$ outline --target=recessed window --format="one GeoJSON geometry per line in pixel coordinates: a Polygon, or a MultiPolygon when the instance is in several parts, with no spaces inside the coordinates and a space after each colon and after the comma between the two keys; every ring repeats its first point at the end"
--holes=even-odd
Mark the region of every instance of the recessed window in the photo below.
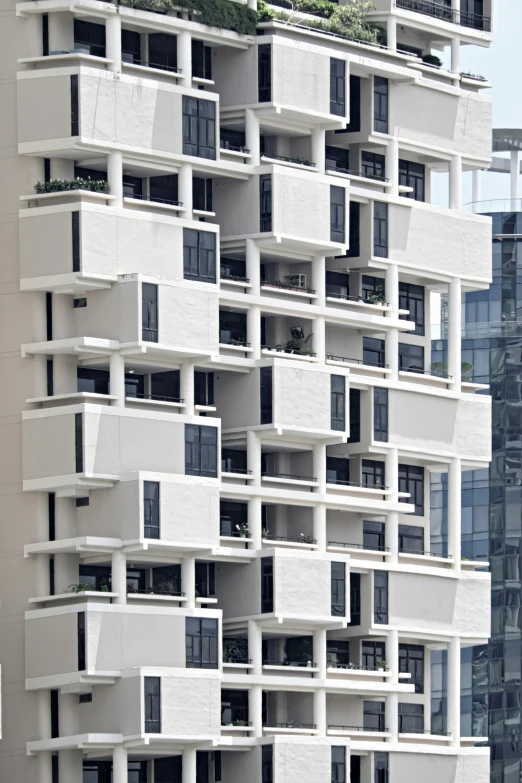
{"type": "Polygon", "coordinates": [[[362,459],[362,485],[369,488],[385,488],[385,463],[381,461],[362,459]]]}
{"type": "Polygon", "coordinates": [[[185,424],[185,475],[201,476],[217,478],[217,428],[213,427],[185,424]]]}
{"type": "Polygon", "coordinates": [[[331,612],[332,616],[339,616],[344,617],[346,613],[346,567],[345,563],[335,562],[331,562],[331,612]]]}
{"type": "Polygon", "coordinates": [[[211,47],[205,44],[204,41],[192,39],[192,74],[194,78],[209,80],[212,80],[212,54],[211,47]]]}
{"type": "Polygon", "coordinates": [[[161,679],[158,677],[144,677],[144,715],[145,733],[161,733],[161,679]]]}
{"type": "Polygon", "coordinates": [[[81,258],[80,229],[80,215],[79,211],[73,211],[71,214],[72,245],[71,249],[72,255],[72,272],[80,272],[81,258]]]}
{"type": "Polygon", "coordinates": [[[196,594],[200,597],[210,597],[215,595],[215,563],[211,562],[204,562],[198,561],[195,565],[196,594]]]}
{"type": "Polygon", "coordinates": [[[408,682],[415,685],[415,693],[424,693],[424,647],[421,645],[407,644],[399,644],[399,673],[411,673],[411,678],[408,682]]]}
{"type": "Polygon", "coordinates": [[[380,442],[388,442],[388,389],[384,388],[374,387],[374,392],[373,396],[374,400],[374,440],[380,442]]]}
{"type": "Polygon", "coordinates": [[[408,333],[424,336],[425,332],[425,287],[401,282],[399,285],[399,308],[402,310],[408,310],[409,314],[401,314],[399,318],[415,322],[415,330],[408,333]]]}
{"type": "Polygon", "coordinates": [[[260,103],[271,101],[271,88],[272,84],[271,65],[271,44],[258,46],[258,99],[260,103]]]}
{"type": "Polygon", "coordinates": [[[384,571],[374,571],[374,622],[377,624],[388,624],[388,572],[384,571]]]}
{"type": "Polygon", "coordinates": [[[148,37],[148,48],[149,66],[163,70],[172,71],[177,70],[177,36],[163,33],[150,33],[148,37]]]}
{"type": "Polygon", "coordinates": [[[75,503],[76,507],[77,508],[89,506],[89,498],[87,497],[83,497],[81,498],[77,498],[75,503]]]}
{"type": "Polygon", "coordinates": [[[183,95],[182,103],[183,121],[183,154],[215,160],[216,156],[216,106],[215,102],[202,99],[198,99],[183,95]]]}
{"type": "Polygon", "coordinates": [[[158,287],[156,284],[142,283],[142,340],[149,342],[158,342],[158,287]]]}
{"type": "Polygon", "coordinates": [[[268,232],[272,231],[272,175],[262,175],[259,177],[260,195],[260,232],[268,232]]]}
{"type": "Polygon", "coordinates": [[[218,669],[218,619],[206,619],[191,617],[186,617],[186,664],[187,668],[197,668],[218,669]]]}
{"type": "Polygon", "coordinates": [[[273,417],[273,367],[264,367],[260,369],[260,424],[267,424],[272,423],[273,417]]]}
{"type": "Polygon", "coordinates": [[[409,198],[420,201],[425,201],[425,165],[406,160],[399,160],[399,185],[413,188],[411,192],[403,192],[402,195],[409,198]]]}
{"type": "Polygon", "coordinates": [[[357,573],[350,573],[350,626],[358,626],[361,622],[361,575],[357,573]]]}
{"type": "Polygon", "coordinates": [[[214,373],[212,372],[194,371],[194,400],[196,405],[207,406],[214,406],[214,373]]]}
{"type": "Polygon", "coordinates": [[[105,25],[98,24],[77,19],[74,19],[74,47],[76,51],[81,51],[84,53],[103,58],[106,56],[106,46],[105,25]]]}
{"type": "Polygon", "coordinates": [[[415,505],[414,515],[424,516],[424,469],[418,466],[404,465],[400,464],[398,468],[399,492],[410,493],[410,498],[400,498],[398,502],[407,503],[411,503],[415,505]]]}
{"type": "Polygon", "coordinates": [[[212,232],[189,229],[185,228],[183,232],[184,277],[186,279],[210,283],[216,283],[216,235],[212,232]]]}
{"type": "Polygon", "coordinates": [[[346,427],[346,418],[345,411],[346,405],[345,382],[345,376],[331,375],[331,430],[344,431],[346,427]]]}
{"type": "Polygon", "coordinates": [[[424,348],[423,346],[400,343],[399,346],[399,369],[403,371],[422,373],[424,372],[424,348]]]}
{"type": "Polygon", "coordinates": [[[361,170],[362,176],[367,178],[381,180],[385,179],[385,156],[383,155],[367,151],[363,151],[361,155],[361,170]]]}
{"type": "Polygon", "coordinates": [[[331,751],[331,779],[332,783],[346,783],[346,746],[332,746],[331,751]]]}
{"type": "Polygon", "coordinates": [[[339,116],[344,117],[346,113],[346,100],[345,96],[346,90],[346,61],[335,58],[330,58],[330,113],[339,116]]]}
{"type": "Polygon", "coordinates": [[[385,341],[381,339],[367,337],[363,337],[363,364],[380,367],[385,367],[385,341]]]}
{"type": "Polygon", "coordinates": [[[388,79],[378,76],[374,76],[374,130],[383,133],[388,133],[389,96],[389,86],[388,79]]]}
{"type": "Polygon", "coordinates": [[[70,75],[70,94],[71,116],[71,136],[79,136],[79,79],[78,75],[70,75]]]}
{"type": "Polygon", "coordinates": [[[363,727],[365,731],[384,732],[385,730],[385,702],[377,702],[363,701],[363,727]]]}
{"type": "Polygon", "coordinates": [[[349,106],[350,108],[350,121],[345,130],[335,131],[339,133],[352,132],[360,132],[361,128],[361,77],[351,74],[349,82],[350,86],[349,106]]]}
{"type": "Polygon", "coordinates": [[[86,612],[79,612],[77,616],[77,654],[78,670],[83,672],[86,668],[86,612]]]}
{"type": "Polygon", "coordinates": [[[365,520],[363,523],[363,548],[366,549],[378,551],[385,551],[385,523],[369,520],[365,520]]]}
{"type": "Polygon", "coordinates": [[[272,557],[261,558],[261,613],[270,613],[274,611],[274,565],[272,557]]]}
{"type": "Polygon", "coordinates": [[[159,482],[144,481],[144,532],[145,538],[156,539],[160,539],[160,486],[159,482]]]}
{"type": "Polygon", "coordinates": [[[79,698],[78,700],[80,704],[90,703],[94,700],[93,699],[92,693],[88,693],[84,694],[79,694],[79,698]]]}
{"type": "Polygon", "coordinates": [[[413,733],[415,734],[424,732],[424,706],[421,704],[399,703],[398,707],[399,713],[399,733],[413,733]]]}
{"type": "Polygon", "coordinates": [[[378,668],[382,668],[385,664],[386,655],[385,654],[385,643],[377,641],[363,641],[361,648],[361,662],[364,667],[370,670],[374,670],[378,668]]]}
{"type": "Polygon", "coordinates": [[[334,186],[330,186],[330,238],[332,242],[345,243],[345,224],[346,202],[346,192],[345,188],[334,186]]]}
{"type": "Polygon", "coordinates": [[[373,245],[374,256],[388,258],[388,203],[375,201],[373,207],[374,218],[373,223],[374,238],[373,245]]]}
{"type": "Polygon", "coordinates": [[[75,298],[73,301],[73,306],[75,309],[78,308],[83,308],[87,307],[87,298],[75,298]]]}
{"type": "Polygon", "coordinates": [[[75,413],[75,473],[83,473],[84,469],[83,446],[83,413],[75,413]]]}
{"type": "Polygon", "coordinates": [[[419,526],[407,525],[399,525],[399,552],[414,554],[424,554],[424,528],[419,526]]]}

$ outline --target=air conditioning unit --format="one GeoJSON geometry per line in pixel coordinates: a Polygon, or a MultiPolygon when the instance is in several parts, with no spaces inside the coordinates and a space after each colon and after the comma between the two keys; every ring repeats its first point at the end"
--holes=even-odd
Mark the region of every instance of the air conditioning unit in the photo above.
{"type": "Polygon", "coordinates": [[[289,275],[284,277],[284,282],[290,285],[301,288],[306,288],[307,283],[306,280],[306,274],[298,274],[294,275],[289,275]]]}

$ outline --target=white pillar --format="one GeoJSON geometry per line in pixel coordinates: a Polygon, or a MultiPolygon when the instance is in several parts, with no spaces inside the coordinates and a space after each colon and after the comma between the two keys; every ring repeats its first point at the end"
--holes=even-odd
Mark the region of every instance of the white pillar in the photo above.
{"type": "Polygon", "coordinates": [[[113,762],[112,783],[128,783],[128,772],[127,749],[121,745],[119,745],[114,747],[113,752],[113,762]]]}
{"type": "Polygon", "coordinates": [[[460,746],[460,706],[461,682],[460,637],[453,637],[450,641],[448,647],[447,672],[447,723],[448,731],[452,736],[452,746],[460,746]]]}
{"type": "MultiPolygon", "coordinates": [[[[391,448],[387,450],[385,461],[385,480],[390,493],[387,497],[389,502],[394,503],[398,503],[398,449],[391,448]]],[[[398,512],[389,512],[386,518],[385,527],[385,536],[386,546],[389,550],[389,562],[396,563],[398,559],[398,536],[399,516],[398,512]]]]}
{"type": "Polygon", "coordinates": [[[313,634],[313,658],[318,669],[317,678],[324,680],[326,677],[327,671],[327,636],[325,628],[317,629],[313,634]]]}
{"type": "Polygon", "coordinates": [[[184,208],[183,217],[186,219],[191,220],[193,216],[193,191],[192,166],[186,162],[180,165],[178,173],[178,197],[184,208]]]}
{"type": "Polygon", "coordinates": [[[65,394],[76,393],[78,384],[77,381],[77,357],[64,354],[55,354],[53,357],[53,396],[65,394]]]}
{"type": "Polygon", "coordinates": [[[451,72],[460,76],[460,37],[454,37],[451,41],[451,72]]]}
{"type": "MultiPolygon", "coordinates": [[[[35,692],[31,698],[36,700],[37,739],[42,740],[46,740],[51,738],[50,690],[41,690],[35,692]]],[[[38,754],[38,783],[52,783],[52,761],[50,752],[46,752],[38,754]]],[[[42,595],[48,593],[47,589],[42,595]]]]}
{"type": "Polygon", "coordinates": [[[326,492],[326,445],[323,443],[316,443],[313,447],[313,475],[317,480],[317,487],[319,492],[323,494],[326,492]]]}
{"type": "Polygon", "coordinates": [[[312,286],[316,292],[317,298],[315,302],[318,307],[325,307],[326,291],[326,258],[323,256],[314,256],[312,263],[312,286]]]}
{"type": "Polygon", "coordinates": [[[327,723],[326,722],[326,688],[316,688],[313,693],[313,721],[316,726],[318,736],[326,736],[327,723]]]}
{"type": "MultiPolygon", "coordinates": [[[[67,783],[82,783],[83,779],[82,758],[82,751],[74,750],[60,750],[58,757],[58,761],[59,779],[67,781],[67,783]]],[[[116,781],[117,777],[112,779],[116,781]]],[[[78,698],[76,694],[76,699],[78,698]]]]}
{"type": "MultiPolygon", "coordinates": [[[[398,265],[391,263],[386,267],[385,286],[385,298],[390,307],[386,316],[398,321],[399,315],[399,278],[398,265]]],[[[388,376],[390,380],[397,380],[399,367],[399,333],[397,328],[389,328],[385,334],[385,362],[389,367],[391,371],[390,375],[388,376]]]]}
{"type": "Polygon", "coordinates": [[[324,173],[326,160],[325,147],[325,141],[326,137],[324,128],[319,127],[312,129],[311,140],[311,162],[314,162],[316,168],[319,172],[324,173]]]}
{"type": "Polygon", "coordinates": [[[390,183],[389,192],[391,196],[397,196],[399,192],[398,190],[399,180],[399,148],[398,141],[395,137],[388,140],[385,152],[385,174],[390,183]]]}
{"type": "Polygon", "coordinates": [[[74,45],[74,17],[71,12],[52,12],[48,14],[49,34],[49,52],[58,51],[70,51],[74,45]]]}
{"type": "MultiPolygon", "coordinates": [[[[59,693],[59,730],[60,736],[73,736],[79,734],[79,704],[77,694],[67,694],[59,693]]],[[[65,780],[69,783],[82,783],[82,752],[77,750],[68,750],[59,752],[59,776],[61,780],[65,780]]]]}
{"type": "Polygon", "coordinates": [[[313,508],[313,537],[316,542],[317,551],[321,552],[325,552],[327,548],[327,537],[326,514],[326,506],[322,503],[318,503],[313,508]]]}
{"type": "Polygon", "coordinates": [[[461,282],[460,278],[456,277],[451,280],[449,285],[448,308],[448,374],[451,378],[450,384],[450,388],[455,391],[460,392],[461,388],[462,370],[461,353],[462,329],[462,299],[461,282]]]}
{"type": "Polygon", "coordinates": [[[248,656],[252,661],[253,666],[252,671],[252,676],[258,676],[262,675],[262,630],[255,620],[247,620],[248,638],[248,656]]]}
{"type": "Polygon", "coordinates": [[[257,360],[261,358],[261,311],[259,305],[251,305],[247,311],[247,340],[250,344],[252,349],[251,359],[257,360]]]}
{"type": "Polygon", "coordinates": [[[40,752],[37,757],[38,771],[38,783],[53,783],[52,776],[52,753],[47,751],[45,752],[40,752]]]}
{"type": "Polygon", "coordinates": [[[114,13],[106,18],[106,24],[105,28],[106,38],[106,57],[113,62],[107,66],[109,71],[121,73],[122,61],[121,30],[121,18],[118,13],[114,13]]]}
{"type": "Polygon", "coordinates": [[[250,151],[250,163],[254,166],[258,166],[260,162],[260,126],[259,119],[254,110],[246,108],[245,111],[245,136],[246,146],[250,151]]]}
{"type": "Polygon", "coordinates": [[[126,571],[127,567],[125,553],[121,550],[117,550],[112,553],[111,562],[111,591],[118,594],[117,598],[113,599],[116,604],[127,604],[127,580],[126,571]]]}
{"type": "Polygon", "coordinates": [[[255,11],[256,9],[257,11],[257,0],[247,0],[247,7],[255,11]]]}
{"type": "Polygon", "coordinates": [[[249,534],[252,539],[250,546],[251,549],[258,550],[262,550],[262,502],[260,497],[251,497],[248,502],[248,524],[249,534]]]}
{"type": "Polygon", "coordinates": [[[260,248],[252,239],[246,239],[246,275],[251,284],[251,296],[260,296],[260,248]]]}
{"type": "Polygon", "coordinates": [[[321,364],[325,364],[326,358],[326,324],[324,316],[318,316],[314,319],[313,334],[313,347],[317,357],[318,362],[321,364]]]}
{"type": "Polygon", "coordinates": [[[474,169],[472,172],[472,194],[473,212],[480,212],[481,190],[482,170],[478,169],[474,169]]]}
{"type": "Polygon", "coordinates": [[[185,407],[183,412],[187,415],[194,415],[195,396],[194,387],[194,366],[190,363],[183,363],[180,368],[180,395],[184,402],[185,407]]]}
{"type": "Polygon", "coordinates": [[[385,709],[385,728],[389,731],[391,735],[388,739],[389,742],[393,743],[398,741],[399,722],[398,717],[398,693],[390,693],[386,696],[385,709]]]}
{"type": "Polygon", "coordinates": [[[262,710],[262,686],[256,685],[250,688],[248,693],[249,713],[249,720],[253,725],[253,730],[250,735],[254,737],[263,737],[262,710]]]}
{"type": "Polygon", "coordinates": [[[123,356],[118,353],[114,353],[110,355],[110,394],[118,399],[113,403],[119,407],[125,407],[125,361],[123,356]]]}
{"type": "Polygon", "coordinates": [[[247,468],[252,471],[251,485],[259,485],[261,482],[261,443],[255,431],[249,430],[247,432],[247,468]]]}
{"type": "MultiPolygon", "coordinates": [[[[54,580],[55,594],[58,595],[67,591],[70,586],[78,583],[79,579],[79,559],[78,555],[72,554],[61,553],[54,556],[54,580]]],[[[48,595],[49,586],[46,592],[48,595]]]]}
{"type": "Polygon", "coordinates": [[[462,159],[460,155],[453,155],[450,161],[449,172],[449,205],[452,210],[462,210],[462,159]]]}
{"type": "Polygon", "coordinates": [[[389,263],[386,268],[385,277],[385,298],[390,308],[388,315],[388,317],[396,319],[399,317],[399,269],[397,264],[393,263],[389,263]]]}
{"type": "Polygon", "coordinates": [[[184,87],[188,88],[192,88],[192,41],[190,32],[186,31],[181,31],[177,36],[177,59],[178,67],[180,68],[184,87]]]}
{"type": "Polygon", "coordinates": [[[461,568],[461,484],[462,478],[460,458],[456,457],[449,463],[448,470],[448,554],[454,558],[454,567],[458,572],[461,568]]]}
{"type": "Polygon", "coordinates": [[[387,19],[387,43],[388,49],[393,50],[397,50],[397,30],[396,17],[392,14],[389,13],[387,19]]]}
{"type": "Polygon", "coordinates": [[[391,684],[396,684],[400,681],[398,677],[399,671],[399,649],[398,630],[390,630],[388,633],[388,637],[386,643],[386,663],[390,671],[390,677],[388,681],[391,684]]]}
{"type": "Polygon", "coordinates": [[[187,555],[185,555],[181,563],[181,568],[182,590],[185,593],[187,600],[184,605],[188,609],[194,609],[196,604],[195,601],[196,596],[195,563],[195,558],[187,555]]]}
{"type": "Polygon", "coordinates": [[[107,175],[110,195],[116,198],[108,203],[114,207],[119,208],[123,207],[123,165],[122,152],[118,150],[114,150],[109,153],[107,160],[107,175]]]}
{"type": "MultiPolygon", "coordinates": [[[[510,198],[516,201],[519,197],[519,150],[512,150],[510,157],[510,198]]],[[[512,205],[512,209],[516,211],[517,209],[517,205],[512,205]]]]}

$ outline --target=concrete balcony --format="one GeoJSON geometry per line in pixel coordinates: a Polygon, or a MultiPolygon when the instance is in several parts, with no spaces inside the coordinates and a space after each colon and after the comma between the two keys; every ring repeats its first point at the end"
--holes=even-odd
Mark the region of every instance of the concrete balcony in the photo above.
{"type": "Polygon", "coordinates": [[[349,182],[336,179],[334,184],[330,177],[313,170],[300,170],[276,164],[261,166],[258,174],[246,182],[224,180],[220,185],[219,202],[215,206],[216,218],[220,225],[222,241],[243,240],[247,237],[254,237],[262,249],[277,248],[278,252],[300,252],[308,255],[323,254],[334,256],[345,254],[348,242],[348,218],[349,182]],[[345,224],[344,237],[332,239],[330,211],[331,188],[332,183],[345,191],[345,224]],[[262,215],[260,205],[260,176],[271,177],[271,203],[270,214],[262,215]],[[313,220],[309,220],[311,204],[313,208],[313,220]]]}
{"type": "MultiPolygon", "coordinates": [[[[143,258],[147,257],[147,274],[183,280],[183,228],[201,229],[201,222],[181,221],[177,214],[161,213],[155,203],[140,202],[137,209],[108,207],[113,198],[110,194],[76,190],[24,197],[24,201],[38,206],[20,210],[19,236],[21,289],[28,291],[41,290],[65,293],[80,293],[110,287],[120,275],[130,275],[143,268],[143,258]]],[[[205,223],[205,230],[217,235],[218,227],[205,223]]]]}
{"type": "Polygon", "coordinates": [[[390,0],[376,0],[376,12],[371,15],[377,17],[380,12],[389,12],[393,9],[398,17],[398,22],[406,26],[436,31],[440,34],[447,34],[459,31],[464,39],[470,38],[475,43],[491,40],[491,12],[492,0],[485,0],[482,14],[474,14],[460,9],[457,4],[456,8],[444,3],[433,0],[396,0],[396,4],[390,0]]]}
{"type": "MultiPolygon", "coordinates": [[[[462,278],[464,286],[469,280],[475,288],[485,288],[491,283],[491,218],[470,214],[408,199],[399,198],[388,202],[389,247],[385,258],[418,271],[420,276],[428,280],[440,280],[441,275],[457,276],[462,278]],[[426,244],[425,237],[430,236],[430,242],[426,244]]],[[[362,264],[383,263],[382,256],[374,255],[373,230],[373,209],[371,204],[361,206],[361,246],[359,259],[349,259],[349,267],[360,268],[362,264]]]]}
{"type": "MultiPolygon", "coordinates": [[[[331,113],[329,84],[331,50],[326,41],[307,42],[306,48],[296,48],[290,27],[288,36],[283,28],[279,27],[276,35],[267,35],[257,41],[258,45],[272,44],[272,69],[271,88],[264,91],[258,89],[258,48],[253,46],[248,56],[239,58],[236,52],[222,48],[217,54],[214,66],[215,78],[220,95],[221,106],[226,109],[254,104],[261,121],[273,119],[279,122],[286,120],[303,123],[307,126],[318,124],[340,129],[346,124],[346,117],[331,113]]],[[[338,50],[335,56],[346,60],[346,83],[348,92],[349,78],[349,65],[346,55],[338,50]]],[[[349,106],[349,95],[344,99],[349,106]]]]}
{"type": "MultiPolygon", "coordinates": [[[[22,427],[24,452],[23,463],[23,486],[25,491],[55,491],[65,496],[85,496],[90,490],[111,487],[124,476],[139,471],[185,475],[185,424],[195,422],[195,417],[87,404],[72,405],[24,412],[22,427]],[[53,453],[46,447],[50,442],[54,445],[53,453]]],[[[219,420],[205,419],[206,426],[219,427],[219,420]]],[[[201,479],[193,476],[196,483],[201,479]]]]}
{"type": "Polygon", "coordinates": [[[314,626],[335,628],[346,625],[349,620],[349,556],[322,554],[309,551],[274,549],[263,549],[263,556],[246,565],[222,563],[216,573],[216,593],[225,620],[238,620],[254,616],[263,621],[263,626],[279,626],[281,622],[289,622],[294,627],[309,629],[314,626]],[[345,581],[345,606],[340,605],[338,613],[333,614],[331,585],[332,567],[333,562],[344,565],[345,581]],[[273,599],[265,601],[269,594],[260,588],[264,584],[271,583],[273,599]],[[268,571],[272,563],[272,576],[268,571]]]}
{"type": "MultiPolygon", "coordinates": [[[[25,615],[25,632],[26,680],[29,689],[48,688],[68,684],[81,690],[81,684],[98,684],[115,682],[127,670],[139,667],[163,667],[182,670],[188,675],[185,645],[186,619],[192,617],[217,619],[219,631],[219,610],[193,610],[163,606],[111,604],[99,597],[92,595],[68,606],[31,610],[25,615]]],[[[210,678],[216,676],[219,670],[221,633],[218,632],[218,667],[208,670],[210,678]]],[[[200,674],[200,670],[190,669],[200,674]]]]}
{"type": "Polygon", "coordinates": [[[349,371],[284,359],[275,358],[262,361],[262,367],[257,367],[248,374],[222,373],[216,385],[216,403],[224,430],[230,431],[256,428],[260,428],[260,436],[273,434],[287,437],[313,439],[346,440],[349,433],[349,371]],[[331,375],[338,375],[344,380],[345,407],[344,422],[339,421],[339,428],[332,426],[331,396],[331,375]],[[266,400],[262,390],[265,378],[271,379],[272,393],[267,393],[266,400]]]}

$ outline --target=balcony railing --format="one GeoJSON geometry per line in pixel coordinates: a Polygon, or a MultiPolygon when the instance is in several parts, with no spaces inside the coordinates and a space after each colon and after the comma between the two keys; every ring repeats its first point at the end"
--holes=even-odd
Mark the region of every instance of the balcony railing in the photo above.
{"type": "Polygon", "coordinates": [[[350,487],[360,488],[370,490],[378,490],[384,492],[388,490],[387,486],[380,484],[366,484],[362,482],[358,482],[346,480],[338,479],[327,478],[327,483],[330,484],[343,486],[350,487]]]}
{"type": "Polygon", "coordinates": [[[261,158],[267,159],[278,160],[284,162],[311,167],[315,167],[316,164],[307,159],[301,157],[295,158],[266,153],[262,153],[261,158]]]}
{"type": "Polygon", "coordinates": [[[178,201],[170,199],[155,197],[148,196],[141,194],[134,193],[130,192],[124,193],[124,197],[133,199],[140,200],[147,203],[154,203],[163,204],[169,206],[183,207],[183,202],[178,201]]]}
{"type": "Polygon", "coordinates": [[[399,548],[399,554],[412,555],[418,555],[430,557],[435,557],[447,559],[451,556],[447,553],[435,552],[417,549],[399,548]]]}
{"type": "Polygon", "coordinates": [[[125,396],[132,398],[164,402],[168,402],[182,404],[183,404],[185,399],[177,397],[171,397],[163,395],[149,394],[137,392],[125,396]]]}
{"type": "Polygon", "coordinates": [[[384,727],[376,727],[362,726],[344,725],[328,724],[328,730],[335,731],[365,732],[388,732],[388,729],[384,727]]]}
{"type": "Polygon", "coordinates": [[[282,473],[278,473],[270,471],[262,471],[262,478],[270,478],[285,479],[297,481],[318,482],[316,477],[305,476],[290,474],[282,473]]]}
{"type": "Polygon", "coordinates": [[[421,367],[414,366],[410,367],[399,366],[399,370],[402,372],[407,372],[424,375],[432,377],[435,377],[450,381],[454,379],[449,375],[445,372],[432,369],[427,370],[421,367]]]}
{"type": "Polygon", "coordinates": [[[452,9],[450,6],[434,0],[396,0],[396,7],[437,18],[452,23],[486,32],[491,32],[491,19],[484,16],[461,11],[457,9],[452,9]]]}
{"type": "Polygon", "coordinates": [[[292,348],[287,348],[283,345],[272,345],[262,344],[262,349],[286,354],[316,357],[316,353],[309,351],[305,349],[301,350],[292,348]]]}
{"type": "Polygon", "coordinates": [[[317,664],[310,660],[300,661],[293,661],[286,659],[263,659],[263,666],[278,666],[285,667],[290,666],[302,668],[317,668],[317,664]]]}
{"type": "Polygon", "coordinates": [[[389,547],[376,545],[370,546],[358,543],[356,544],[352,543],[342,542],[328,541],[328,546],[343,548],[354,548],[364,550],[366,551],[379,552],[381,553],[390,551],[389,547]]]}
{"type": "Polygon", "coordinates": [[[326,289],[326,296],[334,298],[341,299],[345,301],[352,301],[375,306],[386,306],[389,304],[382,299],[377,298],[372,300],[361,296],[344,294],[333,291],[326,289]]]}
{"type": "Polygon", "coordinates": [[[334,355],[328,353],[326,357],[328,360],[353,363],[365,366],[370,366],[385,369],[389,367],[387,364],[379,362],[373,362],[367,361],[363,359],[357,359],[353,358],[334,355]]]}
{"type": "Polygon", "coordinates": [[[272,728],[293,729],[297,729],[314,730],[317,728],[316,724],[310,724],[294,722],[264,722],[263,725],[264,728],[272,728]]]}
{"type": "Polygon", "coordinates": [[[178,598],[186,597],[186,593],[180,591],[175,589],[148,588],[144,589],[140,589],[128,587],[127,590],[128,595],[153,595],[170,596],[178,598]]]}
{"type": "Polygon", "coordinates": [[[269,533],[263,534],[263,540],[273,541],[277,541],[293,543],[297,543],[316,544],[317,542],[316,540],[309,536],[302,534],[301,537],[275,536],[269,533]]]}
{"type": "Polygon", "coordinates": [[[223,339],[220,339],[220,343],[223,345],[237,346],[242,347],[250,347],[250,343],[243,339],[237,338],[227,338],[223,339]]]}
{"type": "Polygon", "coordinates": [[[371,672],[376,672],[389,671],[389,667],[385,665],[379,666],[365,666],[353,663],[343,664],[335,662],[327,663],[328,668],[332,668],[346,670],[366,671],[371,672]]]}
{"type": "Polygon", "coordinates": [[[374,180],[383,183],[388,183],[389,179],[383,175],[369,173],[363,170],[358,170],[346,169],[341,167],[331,166],[327,166],[327,171],[331,171],[353,176],[374,180]]]}
{"type": "Polygon", "coordinates": [[[316,290],[306,286],[301,286],[292,284],[277,280],[267,280],[262,282],[262,286],[278,289],[278,288],[288,290],[312,294],[316,294],[316,290]]]}
{"type": "Polygon", "coordinates": [[[250,150],[243,145],[233,145],[226,141],[220,140],[220,148],[225,151],[236,152],[246,154],[250,154],[250,150]]]}

